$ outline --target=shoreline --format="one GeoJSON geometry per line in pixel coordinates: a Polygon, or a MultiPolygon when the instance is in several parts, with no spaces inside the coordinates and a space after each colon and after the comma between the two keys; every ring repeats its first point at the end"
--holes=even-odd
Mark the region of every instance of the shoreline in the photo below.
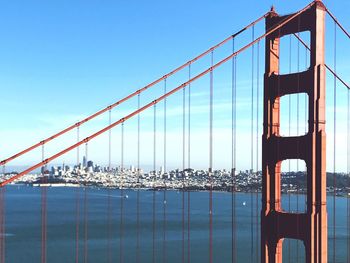
{"type": "MultiPolygon", "coordinates": [[[[82,188],[86,187],[90,188],[107,189],[116,189],[131,190],[138,191],[136,190],[149,191],[161,191],[165,190],[170,191],[176,191],[183,192],[181,191],[190,192],[209,192],[211,189],[203,189],[202,187],[178,188],[154,187],[156,188],[142,187],[125,187],[127,188],[109,187],[104,185],[92,184],[86,185],[82,184],[68,183],[25,183],[14,183],[7,185],[10,186],[45,187],[51,187],[56,188],[60,187],[75,188],[82,188]]],[[[233,192],[223,188],[224,189],[213,189],[212,192],[217,193],[251,193],[255,194],[257,193],[261,194],[261,190],[255,191],[257,190],[251,191],[235,191],[233,192]]],[[[305,195],[306,193],[305,191],[301,191],[298,193],[295,191],[282,191],[282,194],[286,195],[290,194],[297,195],[305,195]]],[[[340,193],[335,195],[337,197],[350,198],[350,193],[340,193]]],[[[333,192],[328,191],[326,196],[333,196],[333,192]]]]}

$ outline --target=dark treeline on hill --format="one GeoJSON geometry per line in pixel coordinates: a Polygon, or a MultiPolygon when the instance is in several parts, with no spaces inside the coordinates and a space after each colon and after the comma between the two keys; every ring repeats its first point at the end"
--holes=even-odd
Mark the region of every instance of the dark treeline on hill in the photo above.
{"type": "MultiPolygon", "coordinates": [[[[350,186],[350,176],[346,174],[342,174],[336,173],[335,176],[335,184],[337,188],[349,188],[350,186]]],[[[334,177],[333,173],[327,173],[327,186],[333,186],[334,182],[334,177]]]]}
{"type": "MultiPolygon", "coordinates": [[[[299,188],[301,188],[305,189],[307,185],[307,181],[306,174],[305,172],[298,171],[300,172],[292,172],[282,173],[282,184],[290,184],[299,186],[299,188]]],[[[348,174],[340,173],[336,173],[335,176],[335,182],[336,188],[340,188],[344,189],[350,187],[350,177],[348,174]]],[[[334,181],[334,174],[329,172],[327,172],[327,187],[333,187],[334,181]]]]}

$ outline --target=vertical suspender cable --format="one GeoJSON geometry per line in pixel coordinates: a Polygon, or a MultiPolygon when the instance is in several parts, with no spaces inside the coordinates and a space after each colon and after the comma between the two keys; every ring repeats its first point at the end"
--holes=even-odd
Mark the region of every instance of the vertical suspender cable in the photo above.
{"type": "MultiPolygon", "coordinates": [[[[80,146],[77,147],[76,156],[77,154],[76,159],[77,170],[78,168],[79,170],[80,160],[80,146]]],[[[77,127],[76,136],[77,142],[81,141],[80,140],[80,126],[77,127]]]]}
{"type": "MultiPolygon", "coordinates": [[[[112,261],[112,256],[111,243],[112,223],[112,217],[111,198],[111,191],[110,186],[108,186],[107,195],[107,232],[108,230],[107,237],[107,257],[108,261],[106,262],[111,263],[112,261]]],[[[111,166],[111,142],[112,144],[111,137],[111,128],[108,133],[108,174],[110,177],[112,171],[111,166]]],[[[108,122],[110,126],[112,122],[111,109],[109,111],[109,116],[108,122]]]]}
{"type": "Polygon", "coordinates": [[[185,105],[186,91],[186,87],[184,87],[183,90],[183,94],[182,105],[183,109],[182,116],[182,262],[184,263],[185,261],[185,127],[185,105]]]}
{"type": "MultiPolygon", "coordinates": [[[[5,263],[5,187],[1,187],[0,190],[0,254],[0,263],[5,263]]],[[[4,179],[5,179],[6,169],[4,164],[2,167],[2,174],[4,179]]]]}
{"type": "MultiPolygon", "coordinates": [[[[113,130],[109,129],[108,134],[108,148],[109,146],[108,151],[108,169],[110,172],[111,168],[111,131],[113,130]]],[[[111,115],[111,108],[109,111],[109,124],[110,126],[112,122],[111,121],[112,116],[111,115]]]]}
{"type": "MultiPolygon", "coordinates": [[[[209,263],[213,262],[213,221],[212,215],[213,211],[212,185],[213,167],[212,168],[213,162],[213,109],[213,69],[211,68],[210,73],[210,106],[209,104],[210,109],[209,124],[209,166],[208,173],[210,182],[209,203],[209,263]]],[[[214,59],[213,56],[213,49],[211,52],[211,66],[212,68],[213,64],[214,59]]]]}
{"type": "MultiPolygon", "coordinates": [[[[0,263],[5,263],[5,190],[6,190],[5,186],[0,188],[0,254],[1,252],[0,259],[0,263]]],[[[5,178],[6,170],[6,168],[4,164],[2,167],[2,173],[4,178],[5,178]]]]}
{"type": "MultiPolygon", "coordinates": [[[[41,215],[42,233],[42,238],[41,243],[42,241],[41,261],[42,263],[46,263],[46,254],[47,250],[46,246],[47,228],[47,189],[46,184],[47,182],[45,174],[45,164],[41,169],[41,174],[42,178],[41,179],[41,183],[44,184],[41,188],[41,215]]],[[[45,146],[43,143],[42,148],[42,160],[44,160],[45,156],[45,146]]]]}
{"type": "MultiPolygon", "coordinates": [[[[136,263],[140,263],[140,112],[137,116],[137,199],[136,203],[137,217],[136,222],[137,220],[137,232],[136,251],[136,263]]],[[[139,93],[137,98],[138,98],[137,102],[138,106],[138,109],[140,109],[140,95],[139,93]]]]}
{"type": "MultiPolygon", "coordinates": [[[[297,136],[299,136],[299,117],[300,113],[299,104],[300,98],[299,94],[300,86],[300,77],[299,79],[300,73],[300,41],[298,41],[297,46],[297,73],[298,71],[297,80],[297,121],[296,126],[297,132],[297,136]]],[[[297,217],[297,231],[299,234],[299,218],[300,220],[299,213],[299,196],[300,192],[299,191],[299,186],[297,186],[297,194],[296,199],[297,205],[296,203],[297,217]]],[[[297,244],[296,253],[297,262],[299,262],[299,243],[297,239],[296,244],[297,244]]],[[[300,39],[300,16],[298,16],[298,32],[297,34],[300,39]]],[[[299,159],[297,159],[297,164],[296,162],[297,170],[297,177],[299,174],[299,159]]],[[[299,145],[298,143],[297,148],[298,154],[299,152],[299,145]]]]}
{"type": "MultiPolygon", "coordinates": [[[[231,106],[232,104],[231,119],[231,159],[232,157],[231,164],[231,182],[232,186],[231,191],[231,207],[232,213],[231,218],[232,222],[232,238],[231,243],[232,241],[231,255],[232,263],[236,263],[236,91],[237,93],[236,86],[236,56],[232,58],[232,81],[231,85],[232,91],[231,106]]],[[[232,49],[232,53],[236,52],[235,51],[235,43],[233,38],[232,49]]]]}
{"type": "MultiPolygon", "coordinates": [[[[84,197],[84,263],[88,263],[88,210],[87,189],[88,191],[87,182],[87,174],[85,174],[85,178],[84,197]]],[[[85,157],[87,161],[88,159],[88,142],[86,142],[85,145],[85,157]]],[[[82,167],[85,169],[88,167],[82,167]]]]}
{"type": "MultiPolygon", "coordinates": [[[[122,122],[121,127],[121,171],[123,175],[124,175],[125,168],[124,165],[124,126],[125,122],[122,122]]],[[[124,180],[124,176],[123,176],[122,177],[124,180]]]]}
{"type": "Polygon", "coordinates": [[[153,107],[154,111],[154,120],[153,125],[154,123],[153,132],[153,200],[152,204],[153,204],[152,212],[153,216],[152,217],[153,221],[152,230],[153,235],[152,242],[152,262],[154,263],[156,262],[155,247],[156,226],[156,203],[155,205],[156,199],[156,190],[155,185],[157,172],[156,174],[156,105],[155,103],[153,107]]]}
{"type": "MultiPolygon", "coordinates": [[[[167,138],[166,134],[167,130],[167,119],[166,121],[167,115],[167,100],[165,97],[164,102],[164,120],[163,122],[164,126],[163,130],[164,134],[164,140],[163,142],[164,146],[163,159],[163,163],[164,175],[163,173],[164,179],[163,177],[164,181],[163,202],[163,263],[164,263],[168,260],[166,260],[167,256],[166,239],[167,219],[167,214],[166,216],[167,210],[167,186],[166,182],[167,178],[166,179],[167,169],[167,158],[166,160],[167,154],[167,147],[166,149],[167,143],[167,138]]],[[[165,79],[164,82],[164,94],[166,94],[167,90],[167,79],[165,79]]]]}
{"type": "MultiPolygon", "coordinates": [[[[250,153],[251,157],[250,162],[250,176],[252,179],[253,175],[253,170],[254,166],[253,162],[254,154],[254,145],[253,147],[254,141],[254,108],[254,45],[252,46],[251,63],[251,134],[250,147],[251,145],[250,153]]],[[[253,192],[253,186],[251,181],[250,186],[250,201],[251,205],[250,208],[251,212],[250,225],[251,238],[250,251],[250,255],[251,259],[250,262],[253,262],[254,256],[254,215],[253,192]]],[[[253,26],[252,29],[252,41],[254,41],[255,33],[255,26],[253,26]]]]}
{"type": "MultiPolygon", "coordinates": [[[[87,164],[88,158],[88,142],[86,142],[85,145],[85,156],[86,160],[85,158],[87,164]]],[[[85,166],[84,168],[86,168],[85,166]]]]}
{"type": "MultiPolygon", "coordinates": [[[[333,108],[334,106],[333,126],[333,130],[334,134],[333,139],[333,262],[335,263],[336,257],[336,225],[336,141],[336,122],[337,100],[336,96],[337,96],[336,88],[337,84],[336,82],[337,80],[335,74],[334,76],[334,101],[333,108]]],[[[336,59],[337,55],[336,51],[337,43],[337,26],[335,22],[334,25],[334,71],[336,74],[337,70],[337,61],[336,59]]]]}
{"type": "MultiPolygon", "coordinates": [[[[278,73],[277,86],[277,94],[279,94],[280,89],[281,85],[280,81],[281,69],[281,64],[279,59],[278,62],[278,70],[277,75],[278,73]]],[[[277,216],[276,223],[276,230],[278,236],[280,232],[280,222],[278,217],[277,216]]],[[[278,157],[280,150],[280,146],[278,143],[276,147],[276,153],[278,157]]],[[[279,29],[278,32],[278,38],[281,39],[281,29],[279,29]]],[[[279,101],[277,102],[280,106],[280,98],[277,98],[275,99],[279,101]]],[[[278,206],[280,206],[280,200],[275,200],[275,202],[279,201],[278,206]]],[[[279,168],[280,170],[280,167],[279,168]]],[[[275,175],[276,177],[276,174],[275,175]]]]}
{"type": "MultiPolygon", "coordinates": [[[[80,217],[80,187],[77,187],[76,188],[76,231],[75,250],[75,263],[79,263],[79,243],[80,217]]],[[[76,170],[76,174],[77,182],[78,186],[79,186],[80,183],[78,171],[79,167],[80,157],[80,147],[77,147],[77,151],[76,170]]],[[[77,142],[81,141],[80,140],[80,128],[78,125],[77,130],[77,142]]]]}
{"type": "MultiPolygon", "coordinates": [[[[348,88],[347,91],[347,139],[347,173],[349,179],[350,177],[350,91],[348,88]]],[[[347,196],[347,215],[346,219],[347,229],[347,262],[350,262],[350,200],[350,192],[348,187],[347,196]]]]}
{"type": "MultiPolygon", "coordinates": [[[[305,94],[304,99],[304,119],[305,123],[304,132],[305,136],[308,132],[308,94],[305,94]]],[[[309,69],[308,68],[308,61],[309,51],[305,46],[305,70],[309,69]]],[[[304,194],[304,200],[305,214],[307,211],[307,196],[308,195],[304,194]]],[[[307,185],[307,181],[308,171],[307,164],[305,161],[305,173],[306,183],[307,185]]]]}
{"type": "MultiPolygon", "coordinates": [[[[305,112],[304,120],[305,118],[305,134],[307,134],[308,130],[308,97],[309,96],[305,95],[304,106],[305,110],[304,114],[305,112]]],[[[307,70],[308,66],[308,61],[309,51],[305,46],[305,70],[307,70]]],[[[305,162],[306,168],[306,174],[307,172],[307,166],[305,162]]]]}
{"type": "Polygon", "coordinates": [[[124,217],[124,188],[123,184],[124,178],[124,122],[122,122],[121,127],[121,158],[120,181],[120,230],[120,263],[123,263],[124,259],[124,221],[123,223],[124,217]]]}
{"type": "Polygon", "coordinates": [[[256,261],[259,262],[259,225],[258,198],[259,200],[258,193],[259,188],[258,185],[258,181],[259,161],[259,99],[260,101],[259,94],[259,86],[260,88],[259,81],[259,77],[260,71],[259,73],[259,68],[260,58],[259,60],[260,52],[260,40],[257,44],[257,80],[256,86],[257,84],[256,93],[256,187],[256,201],[255,199],[256,205],[256,215],[255,213],[256,220],[255,225],[256,223],[256,261]]]}
{"type": "MultiPolygon", "coordinates": [[[[191,169],[191,118],[191,83],[189,83],[188,88],[188,139],[188,168],[191,169]]],[[[191,193],[190,195],[190,191],[188,188],[187,196],[187,210],[188,208],[187,215],[187,228],[188,226],[187,233],[187,263],[190,263],[190,248],[191,250],[190,241],[190,234],[191,221],[190,209],[191,205],[190,200],[191,193]]],[[[188,69],[188,78],[190,81],[191,77],[191,64],[190,62],[188,69]]],[[[188,182],[188,187],[190,186],[190,179],[188,182]]]]}
{"type": "MultiPolygon", "coordinates": [[[[288,120],[289,124],[288,129],[288,136],[291,136],[291,96],[288,96],[288,120]]],[[[289,72],[291,75],[292,71],[292,35],[290,35],[289,42],[289,72]]],[[[291,181],[291,161],[289,158],[288,163],[288,189],[289,190],[290,190],[291,181]]],[[[291,243],[289,238],[288,240],[288,262],[290,263],[291,261],[291,243]]],[[[289,192],[288,190],[288,209],[289,213],[291,210],[291,196],[290,191],[289,192]]]]}

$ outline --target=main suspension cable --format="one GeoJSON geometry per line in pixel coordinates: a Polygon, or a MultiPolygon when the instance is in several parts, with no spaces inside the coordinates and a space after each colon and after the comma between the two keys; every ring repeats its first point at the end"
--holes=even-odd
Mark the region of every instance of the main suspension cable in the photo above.
{"type": "Polygon", "coordinates": [[[99,111],[78,122],[55,134],[33,145],[10,157],[1,161],[0,165],[3,165],[36,148],[51,141],[72,130],[110,110],[116,107],[126,101],[138,95],[159,83],[165,79],[171,76],[185,68],[189,65],[204,57],[209,54],[214,50],[222,46],[229,41],[234,38],[241,34],[249,28],[263,20],[269,13],[266,13],[242,29],[215,45],[210,48],[204,52],[168,73],[131,94],[99,111]]]}
{"type": "Polygon", "coordinates": [[[133,117],[143,111],[155,105],[166,98],[180,90],[190,83],[200,78],[209,73],[223,64],[229,61],[234,57],[241,53],[274,32],[279,29],[302,13],[309,9],[313,4],[313,2],[296,13],[287,17],[280,23],[257,38],[252,42],[244,46],[234,53],[233,53],[215,64],[211,67],[203,71],[194,77],[175,88],[165,94],[161,96],[137,110],[136,110],[108,126],[96,132],[90,136],[82,140],[78,143],[74,144],[67,148],[46,159],[42,162],[40,162],[32,166],[12,177],[1,182],[0,187],[8,184],[20,178],[24,175],[42,166],[43,163],[48,163],[83,144],[95,138],[125,121],[133,117]]]}
{"type": "MultiPolygon", "coordinates": [[[[344,81],[344,79],[339,76],[331,67],[326,64],[324,64],[324,65],[329,72],[335,77],[337,78],[337,80],[341,82],[346,88],[350,89],[350,84],[346,83],[346,81],[344,81]]],[[[311,50],[310,48],[301,37],[294,33],[293,35],[302,43],[300,44],[303,44],[306,49],[310,51],[311,50]]]]}
{"type": "Polygon", "coordinates": [[[345,28],[337,19],[329,10],[329,9],[326,8],[326,12],[328,13],[335,23],[344,33],[348,38],[350,38],[350,34],[345,28]]]}

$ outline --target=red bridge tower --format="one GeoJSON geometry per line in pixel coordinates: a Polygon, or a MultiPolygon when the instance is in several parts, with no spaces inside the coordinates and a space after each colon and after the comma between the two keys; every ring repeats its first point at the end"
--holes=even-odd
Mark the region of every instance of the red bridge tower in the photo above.
{"type": "MultiPolygon", "coordinates": [[[[264,86],[264,123],[262,143],[262,164],[263,174],[262,197],[261,230],[261,250],[263,263],[269,263],[282,262],[282,243],[284,238],[288,238],[302,240],[304,244],[307,263],[327,263],[327,222],[326,199],[326,145],[325,122],[325,65],[324,61],[325,15],[325,8],[321,1],[315,1],[314,5],[283,26],[273,34],[269,35],[266,39],[266,60],[264,86]],[[307,166],[307,211],[303,213],[290,213],[282,210],[281,203],[281,161],[290,159],[303,159],[307,166]],[[311,48],[310,68],[306,71],[283,75],[279,73],[280,37],[304,31],[310,32],[311,48]],[[308,97],[309,108],[308,117],[308,130],[306,135],[293,137],[280,137],[280,97],[298,93],[306,93],[308,97]]],[[[275,26],[288,17],[286,16],[279,16],[272,10],[266,20],[266,30],[275,26]]]]}

